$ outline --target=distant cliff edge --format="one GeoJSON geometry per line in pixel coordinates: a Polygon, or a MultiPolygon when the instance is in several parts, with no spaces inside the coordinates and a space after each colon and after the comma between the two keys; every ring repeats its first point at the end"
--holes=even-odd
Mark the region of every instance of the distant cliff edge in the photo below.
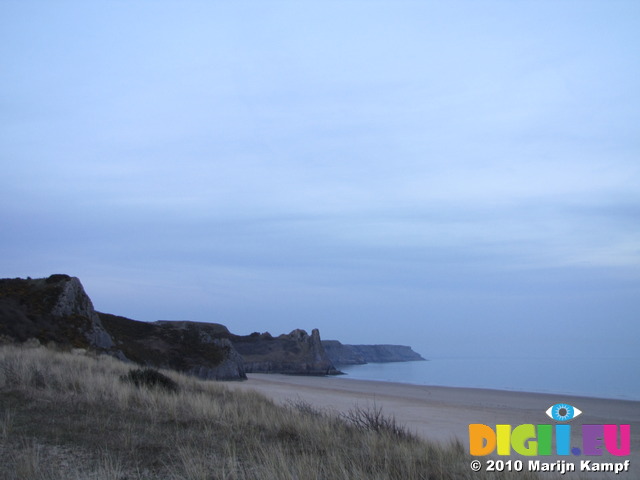
{"type": "Polygon", "coordinates": [[[322,343],[326,352],[333,364],[337,366],[344,365],[354,365],[370,363],[404,362],[409,361],[424,361],[425,359],[419,354],[413,350],[410,346],[381,344],[382,345],[351,345],[343,344],[336,340],[323,340],[322,343]]]}
{"type": "Polygon", "coordinates": [[[256,332],[247,336],[232,335],[229,337],[234,346],[244,359],[246,373],[278,373],[316,375],[331,375],[342,374],[335,367],[330,357],[323,346],[318,329],[313,329],[310,336],[306,331],[298,329],[274,338],[267,332],[260,334],[256,332]]]}

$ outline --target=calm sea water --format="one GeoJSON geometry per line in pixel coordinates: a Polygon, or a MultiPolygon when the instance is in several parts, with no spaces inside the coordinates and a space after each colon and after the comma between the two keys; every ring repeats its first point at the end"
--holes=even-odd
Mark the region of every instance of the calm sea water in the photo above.
{"type": "Polygon", "coordinates": [[[640,400],[640,360],[627,358],[568,359],[530,358],[507,359],[503,358],[435,358],[428,361],[392,363],[375,363],[363,365],[338,367],[350,378],[427,385],[481,388],[560,394],[568,394],[592,397],[640,400]]]}

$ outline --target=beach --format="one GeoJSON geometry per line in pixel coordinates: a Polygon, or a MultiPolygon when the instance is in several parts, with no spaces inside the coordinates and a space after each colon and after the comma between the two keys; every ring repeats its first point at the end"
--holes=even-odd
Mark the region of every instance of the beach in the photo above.
{"type": "MultiPolygon", "coordinates": [[[[579,464],[581,460],[592,459],[603,462],[619,462],[631,459],[631,472],[619,474],[617,478],[637,478],[640,466],[640,402],[560,395],[480,389],[429,386],[349,379],[342,377],[326,377],[292,376],[276,374],[248,374],[248,381],[228,383],[230,389],[259,391],[279,403],[303,401],[322,409],[327,409],[336,412],[345,412],[357,406],[365,408],[380,407],[384,414],[395,417],[397,421],[424,439],[441,442],[459,439],[468,449],[469,443],[469,424],[483,424],[493,427],[498,424],[507,424],[515,426],[521,424],[556,424],[545,413],[550,406],[559,403],[567,403],[580,409],[583,413],[570,423],[573,431],[572,446],[580,445],[580,424],[631,424],[631,456],[617,457],[606,454],[601,456],[535,457],[548,461],[560,459],[579,464]]],[[[514,453],[510,458],[529,459],[514,453]]],[[[599,474],[594,476],[592,471],[591,478],[604,478],[599,474]]]]}

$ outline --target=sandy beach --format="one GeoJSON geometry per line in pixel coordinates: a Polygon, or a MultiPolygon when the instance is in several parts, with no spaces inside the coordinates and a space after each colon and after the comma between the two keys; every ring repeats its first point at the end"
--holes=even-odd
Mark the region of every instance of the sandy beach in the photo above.
{"type": "MultiPolygon", "coordinates": [[[[614,457],[606,454],[601,457],[558,457],[564,460],[580,464],[579,460],[594,459],[598,461],[618,462],[631,459],[631,472],[621,473],[617,478],[640,478],[640,402],[545,394],[464,388],[438,387],[350,379],[343,377],[321,377],[291,376],[275,374],[248,374],[249,381],[228,384],[229,388],[245,390],[252,389],[260,392],[280,403],[302,400],[320,408],[341,412],[347,411],[357,405],[361,407],[381,407],[384,413],[392,416],[424,439],[444,442],[457,438],[468,447],[468,424],[481,423],[493,427],[498,424],[555,424],[544,412],[552,405],[561,402],[577,406],[584,413],[571,422],[574,435],[581,424],[631,424],[631,457],[614,457]]],[[[605,478],[600,474],[590,472],[587,478],[605,478]]],[[[556,457],[537,457],[549,461],[555,461],[556,457]]],[[[513,458],[528,459],[514,454],[513,458]]]]}

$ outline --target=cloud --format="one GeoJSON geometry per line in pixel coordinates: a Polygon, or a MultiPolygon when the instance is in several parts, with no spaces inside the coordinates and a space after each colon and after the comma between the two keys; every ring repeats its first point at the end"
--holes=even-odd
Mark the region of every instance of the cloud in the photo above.
{"type": "Polygon", "coordinates": [[[0,221],[4,227],[0,247],[7,275],[32,276],[63,272],[79,275],[105,309],[147,320],[176,317],[231,322],[241,331],[270,328],[275,333],[307,324],[355,338],[366,323],[369,342],[392,321],[398,325],[397,343],[402,331],[415,331],[425,339],[440,335],[445,349],[465,349],[485,328],[487,339],[510,325],[515,339],[541,333],[523,323],[564,321],[596,326],[613,309],[627,329],[636,320],[639,252],[638,207],[638,94],[634,83],[640,68],[633,46],[638,28],[637,6],[565,3],[547,6],[395,3],[264,3],[159,5],[98,3],[51,8],[3,4],[0,52],[8,73],[1,78],[0,153],[4,166],[0,180],[0,221]],[[458,345],[444,324],[469,329],[468,339],[458,345]]]}

